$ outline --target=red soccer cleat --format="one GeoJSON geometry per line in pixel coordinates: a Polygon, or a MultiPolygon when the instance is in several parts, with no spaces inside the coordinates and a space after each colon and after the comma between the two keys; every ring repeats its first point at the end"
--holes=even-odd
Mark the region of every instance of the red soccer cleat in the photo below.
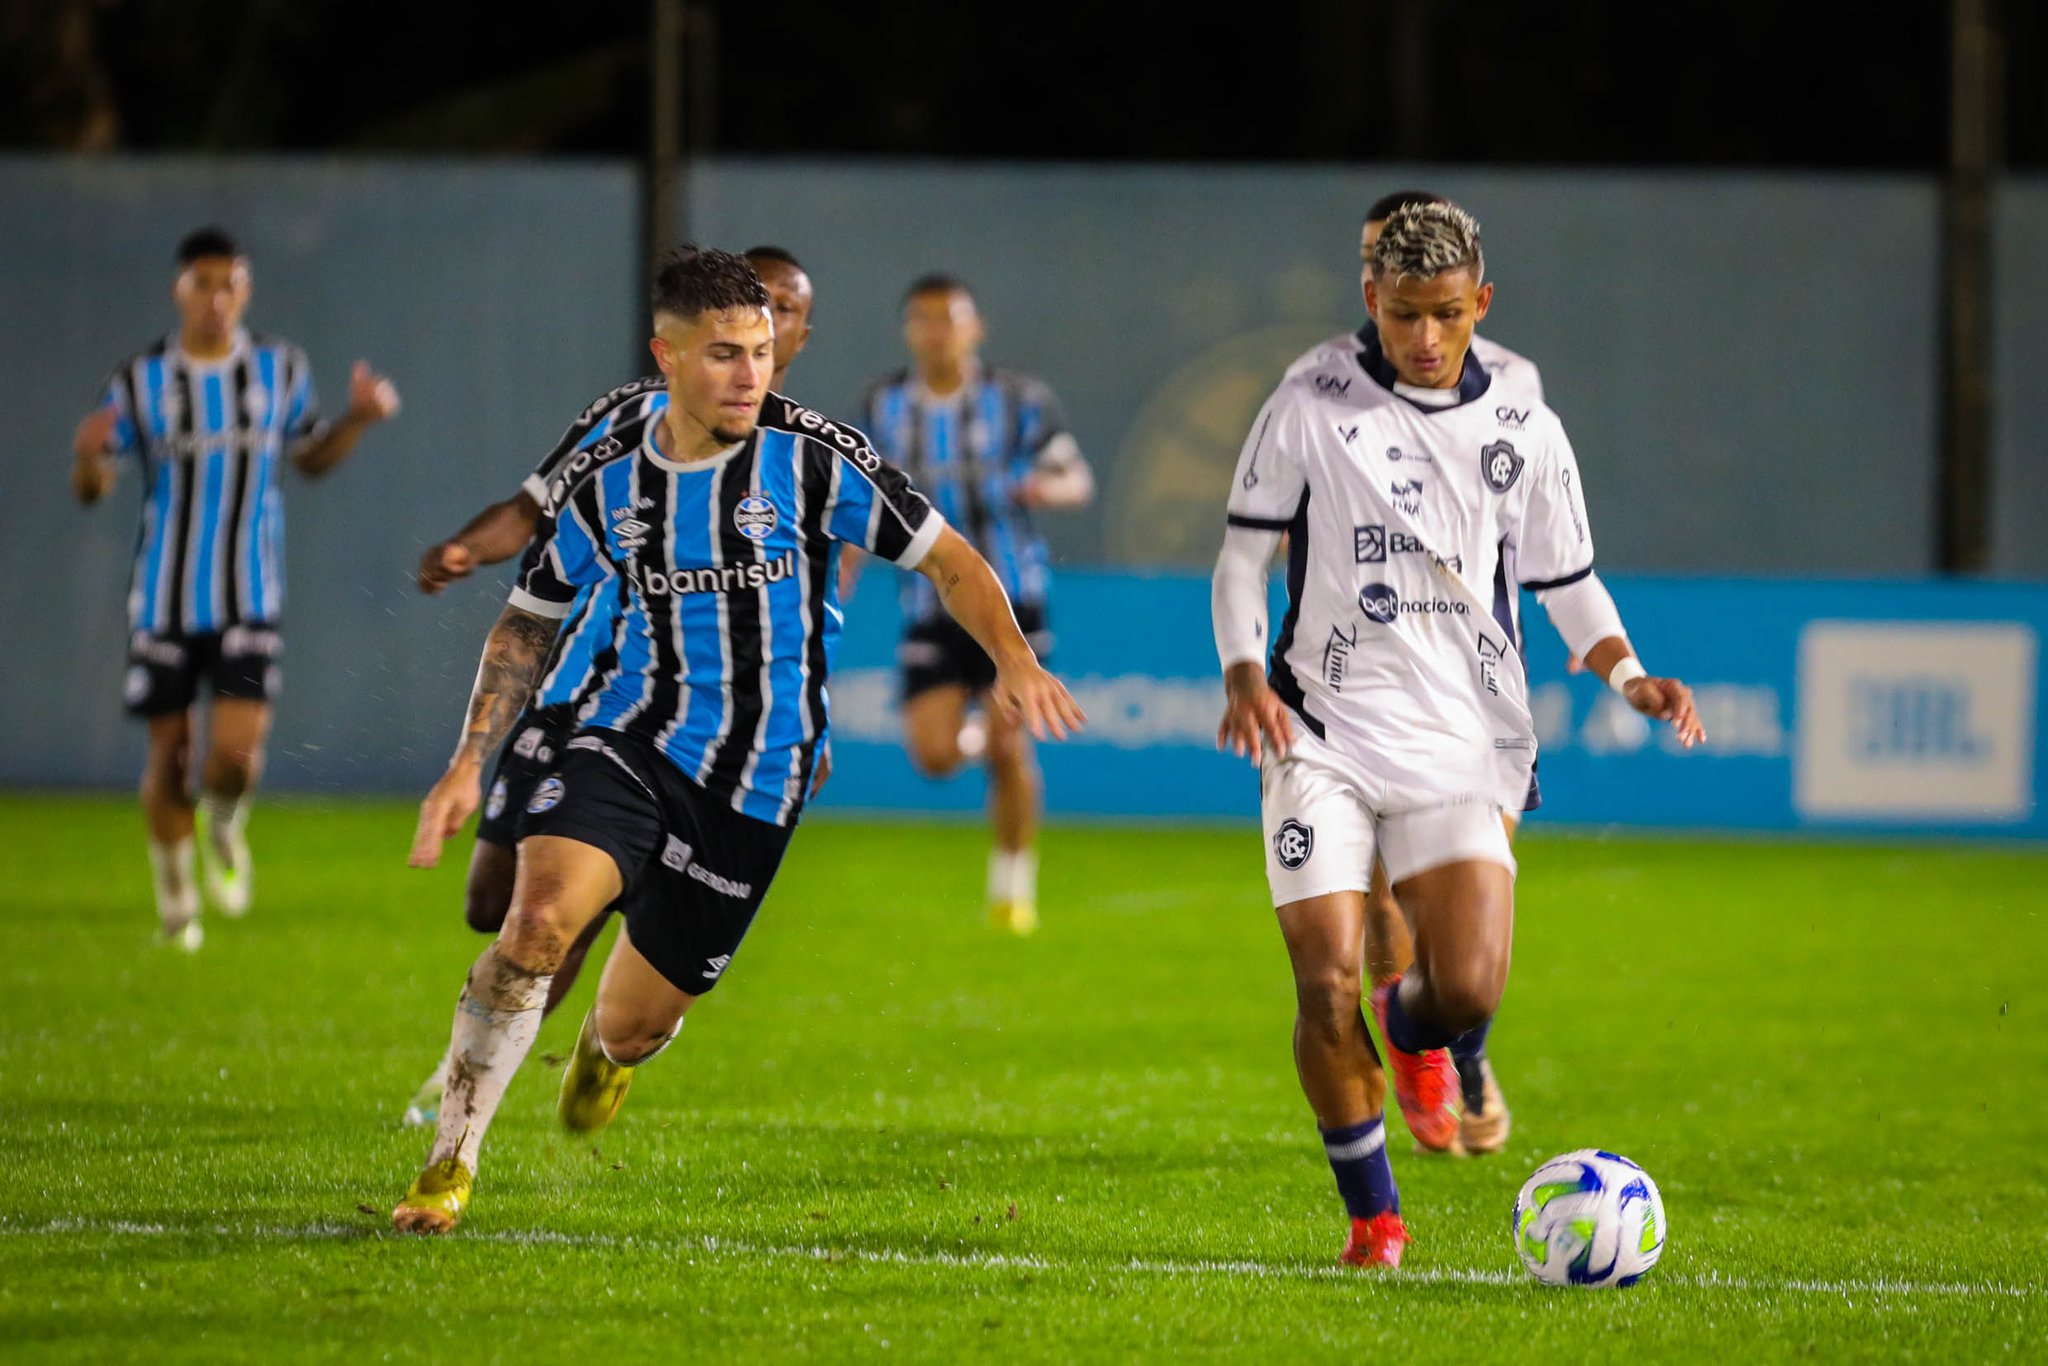
{"type": "Polygon", "coordinates": [[[1370,999],[1386,1060],[1394,1079],[1395,1095],[1407,1125],[1421,1148],[1439,1152],[1450,1150],[1459,1135],[1459,1117],[1453,1103],[1458,1090],[1457,1071],[1447,1049],[1433,1049],[1417,1055],[1396,1049],[1389,1040],[1387,1025],[1387,1002],[1401,979],[1397,976],[1373,988],[1370,999]]]}
{"type": "Polygon", "coordinates": [[[1398,1213],[1389,1209],[1370,1219],[1353,1219],[1348,1241],[1341,1255],[1341,1262],[1359,1267],[1386,1266],[1393,1269],[1399,1266],[1405,1245],[1413,1240],[1398,1213]]]}

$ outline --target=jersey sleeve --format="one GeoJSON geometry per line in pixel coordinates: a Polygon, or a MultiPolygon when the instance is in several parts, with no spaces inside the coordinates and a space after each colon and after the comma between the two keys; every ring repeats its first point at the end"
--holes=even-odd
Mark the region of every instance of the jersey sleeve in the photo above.
{"type": "Polygon", "coordinates": [[[292,441],[304,440],[317,434],[322,424],[311,365],[305,353],[294,348],[289,355],[289,373],[285,413],[285,437],[292,441]]]}
{"type": "Polygon", "coordinates": [[[1530,482],[1520,523],[1510,529],[1509,539],[1515,551],[1515,565],[1523,587],[1538,591],[1572,583],[1592,573],[1594,552],[1579,471],[1574,452],[1561,427],[1553,423],[1547,441],[1527,472],[1530,482]]]}
{"type": "Polygon", "coordinates": [[[831,498],[824,524],[828,537],[852,544],[908,569],[916,568],[945,527],[944,519],[902,470],[879,457],[862,433],[839,424],[831,424],[830,429],[811,442],[813,458],[830,458],[835,464],[831,498]]]}
{"type": "Polygon", "coordinates": [[[586,483],[563,499],[562,505],[543,521],[522,560],[518,580],[509,597],[509,605],[538,616],[560,619],[569,613],[580,588],[601,581],[615,572],[593,527],[593,517],[582,491],[590,486],[586,483]]]}
{"type": "Polygon", "coordinates": [[[1033,379],[1022,386],[1019,393],[1019,473],[1035,470],[1055,472],[1069,468],[1082,459],[1080,448],[1070,429],[1063,407],[1050,388],[1033,379]]]}
{"type": "Polygon", "coordinates": [[[1251,428],[1237,464],[1227,504],[1227,518],[1229,526],[1279,532],[1287,531],[1297,516],[1306,487],[1301,418],[1292,382],[1285,383],[1266,401],[1251,428]]]}
{"type": "Polygon", "coordinates": [[[101,407],[113,409],[116,420],[107,440],[106,450],[113,455],[137,455],[141,453],[142,445],[134,407],[136,401],[129,372],[125,368],[114,373],[109,379],[102,397],[101,407]]]}
{"type": "Polygon", "coordinates": [[[539,505],[546,505],[550,486],[556,474],[576,453],[594,444],[608,434],[628,411],[637,411],[636,398],[663,387],[660,380],[650,377],[634,381],[610,391],[587,407],[565,430],[554,446],[544,455],[521,485],[521,491],[539,505]]]}

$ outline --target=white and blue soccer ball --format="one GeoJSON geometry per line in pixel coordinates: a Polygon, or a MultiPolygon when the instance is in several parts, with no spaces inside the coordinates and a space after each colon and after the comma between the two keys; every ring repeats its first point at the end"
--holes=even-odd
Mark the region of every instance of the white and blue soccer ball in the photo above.
{"type": "Polygon", "coordinates": [[[1516,1251],[1531,1275],[1545,1284],[1599,1287],[1631,1285],[1656,1265],[1666,1244],[1666,1221],[1658,1186],[1638,1164],[1611,1152],[1589,1149],[1558,1156],[1540,1166],[1523,1186],[1514,1206],[1510,1227],[1516,1251]]]}

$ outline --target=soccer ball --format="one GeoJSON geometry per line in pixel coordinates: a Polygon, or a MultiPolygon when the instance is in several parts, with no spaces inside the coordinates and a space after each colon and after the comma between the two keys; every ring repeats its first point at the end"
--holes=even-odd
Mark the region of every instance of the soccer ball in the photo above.
{"type": "Polygon", "coordinates": [[[1660,1191],[1645,1171],[1631,1160],[1603,1150],[1586,1149],[1556,1157],[1540,1166],[1520,1190],[1511,1217],[1511,1233],[1516,1251],[1533,1277],[1547,1284],[1602,1287],[1631,1285],[1657,1264],[1665,1245],[1666,1225],[1660,1191]]]}

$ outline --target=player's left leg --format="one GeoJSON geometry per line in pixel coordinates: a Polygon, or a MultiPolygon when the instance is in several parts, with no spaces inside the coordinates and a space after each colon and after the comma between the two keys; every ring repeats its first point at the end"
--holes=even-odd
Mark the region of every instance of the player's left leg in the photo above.
{"type": "Polygon", "coordinates": [[[592,1133],[605,1127],[618,1113],[637,1067],[653,1058],[676,1037],[686,1013],[699,997],[675,987],[634,945],[629,928],[622,930],[605,964],[595,1003],[583,1023],[570,1064],[565,1071],[558,1103],[558,1114],[565,1127],[575,1133],[592,1133]]]}
{"type": "MultiPolygon", "coordinates": [[[[1502,1151],[1511,1131],[1512,1117],[1486,1051],[1492,1019],[1455,1039],[1448,1048],[1458,1074],[1463,1110],[1460,1125],[1460,1145],[1468,1154],[1481,1155],[1502,1151]]],[[[1517,832],[1520,817],[1507,811],[1502,816],[1503,828],[1511,845],[1517,832]]]]}
{"type": "Polygon", "coordinates": [[[990,785],[989,798],[994,843],[990,859],[988,894],[992,922],[1017,934],[1028,935],[1037,928],[1036,891],[1037,854],[1035,846],[1042,810],[1042,780],[1029,733],[1020,724],[1003,717],[999,708],[984,704],[987,730],[986,759],[990,785]]]}
{"type": "Polygon", "coordinates": [[[148,716],[148,750],[140,785],[140,801],[144,810],[157,913],[162,938],[191,952],[201,944],[199,889],[195,878],[193,807],[189,777],[192,736],[191,712],[184,709],[148,716]]]}
{"type": "Polygon", "coordinates": [[[253,870],[244,831],[255,786],[259,778],[279,680],[277,630],[266,624],[236,625],[209,639],[215,696],[209,720],[209,743],[200,783],[200,810],[205,826],[202,848],[210,897],[224,913],[236,917],[247,912],[253,893],[253,870]]]}
{"type": "Polygon", "coordinates": [[[1477,802],[1459,801],[1382,817],[1382,848],[1395,893],[1413,926],[1415,964],[1385,994],[1383,1021],[1391,1046],[1410,1052],[1443,1047],[1491,1019],[1505,985],[1511,954],[1514,862],[1495,809],[1477,802]]]}

